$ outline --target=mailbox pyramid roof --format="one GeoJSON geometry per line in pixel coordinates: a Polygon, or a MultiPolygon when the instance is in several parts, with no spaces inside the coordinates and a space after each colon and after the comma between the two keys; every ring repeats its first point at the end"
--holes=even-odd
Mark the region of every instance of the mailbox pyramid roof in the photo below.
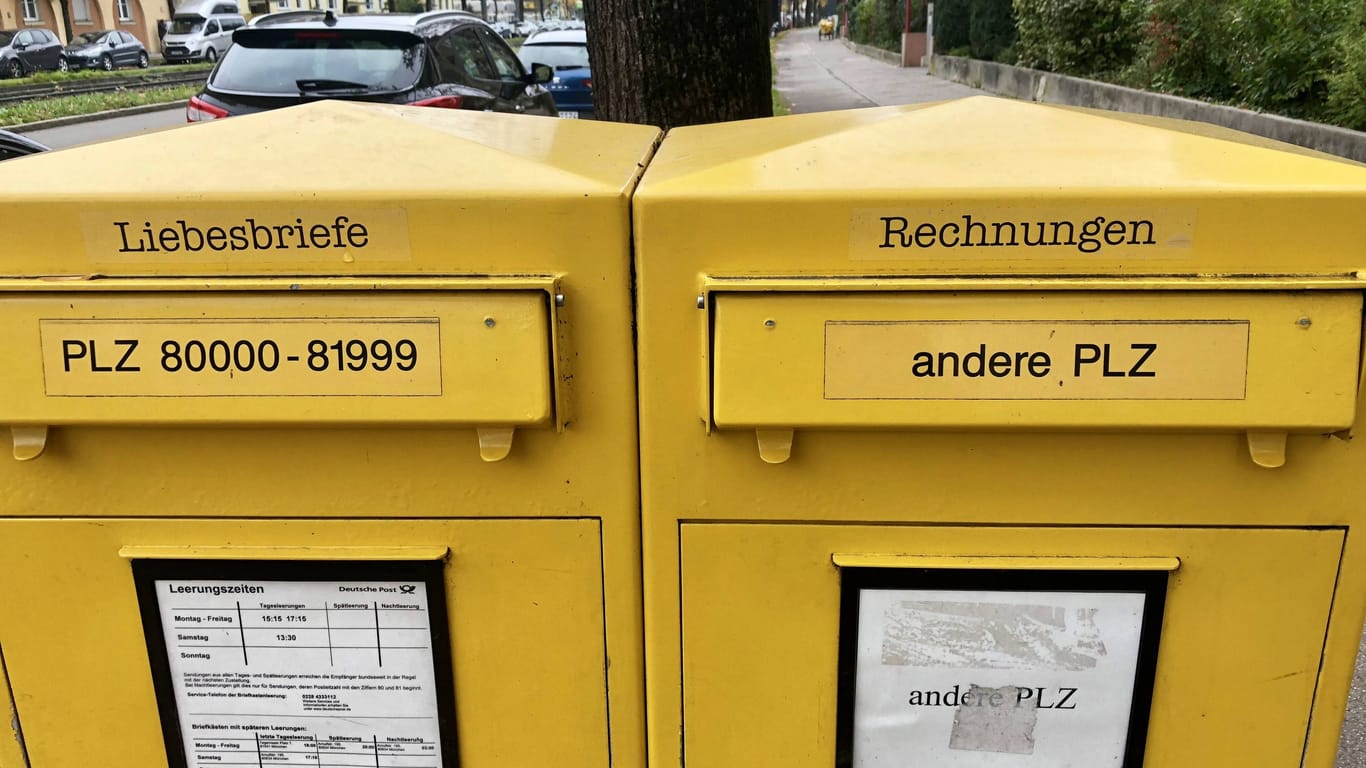
{"type": "Polygon", "coordinates": [[[1107,111],[1044,105],[984,96],[924,104],[832,112],[674,129],[641,189],[673,195],[703,194],[722,186],[736,197],[824,188],[832,193],[884,189],[928,195],[950,190],[960,194],[976,190],[986,193],[1106,190],[1136,194],[1157,190],[1263,190],[1290,187],[1302,190],[1359,185],[1366,176],[1366,167],[1321,153],[1206,124],[1107,111]]]}
{"type": "Polygon", "coordinates": [[[1366,166],[1226,129],[1191,122],[981,97],[926,104],[814,114],[673,129],[644,177],[634,202],[641,221],[677,215],[692,221],[696,239],[689,247],[718,253],[715,270],[727,271],[726,253],[753,270],[889,273],[1264,273],[1347,273],[1366,268],[1366,166]],[[1099,227],[1100,247],[1068,240],[1088,226],[1099,227]],[[970,226],[974,248],[960,247],[970,226]]]}
{"type": "MultiPolygon", "coordinates": [[[[91,232],[110,230],[134,247],[144,223],[157,235],[162,227],[186,219],[188,228],[263,222],[335,225],[337,215],[355,223],[357,210],[383,210],[392,227],[409,230],[402,256],[380,254],[385,273],[509,271],[518,268],[516,255],[496,260],[461,257],[503,249],[542,252],[575,240],[574,219],[594,214],[623,217],[630,194],[657,141],[660,131],[651,127],[322,100],[312,104],[188,126],[27,157],[0,165],[0,231],[7,232],[8,274],[22,251],[23,268],[50,275],[94,270],[103,274],[138,272],[134,265],[176,261],[108,251],[91,232]]],[[[253,263],[251,272],[365,273],[368,266],[334,259],[325,264],[253,263]]],[[[232,260],[187,265],[186,270],[224,272],[232,260]]]]}

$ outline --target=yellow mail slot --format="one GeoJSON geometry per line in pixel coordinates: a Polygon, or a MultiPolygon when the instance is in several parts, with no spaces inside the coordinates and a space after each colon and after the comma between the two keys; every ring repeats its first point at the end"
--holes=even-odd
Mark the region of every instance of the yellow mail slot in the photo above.
{"type": "Polygon", "coordinates": [[[1142,294],[1120,293],[815,295],[724,294],[715,298],[713,420],[720,427],[1034,427],[1039,428],[1152,427],[1329,430],[1348,428],[1353,420],[1358,376],[1362,299],[1356,292],[1294,293],[1142,294]]]}
{"type": "Polygon", "coordinates": [[[0,341],[0,383],[7,395],[0,403],[0,422],[15,424],[164,423],[424,423],[521,426],[548,422],[551,416],[551,344],[547,295],[542,291],[465,291],[344,294],[54,294],[0,299],[0,321],[8,331],[0,341]]]}

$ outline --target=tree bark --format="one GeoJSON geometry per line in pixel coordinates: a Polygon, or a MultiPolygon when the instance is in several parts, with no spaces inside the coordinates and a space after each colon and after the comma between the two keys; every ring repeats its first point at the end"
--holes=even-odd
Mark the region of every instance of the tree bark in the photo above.
{"type": "Polygon", "coordinates": [[[601,119],[669,127],[772,116],[767,0],[594,0],[584,4],[592,69],[595,113],[601,119]]]}

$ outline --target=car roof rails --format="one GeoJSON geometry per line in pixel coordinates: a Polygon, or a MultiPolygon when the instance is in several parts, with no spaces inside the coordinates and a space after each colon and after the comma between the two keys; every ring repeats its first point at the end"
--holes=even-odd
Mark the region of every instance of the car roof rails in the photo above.
{"type": "Polygon", "coordinates": [[[289,10],[270,13],[253,17],[249,22],[249,26],[268,26],[276,24],[292,23],[304,21],[322,20],[328,11],[308,9],[310,10],[289,10]]]}
{"type": "Polygon", "coordinates": [[[413,22],[419,24],[439,20],[443,18],[465,18],[482,19],[479,15],[472,12],[455,10],[440,10],[436,11],[424,12],[416,15],[413,22]]]}

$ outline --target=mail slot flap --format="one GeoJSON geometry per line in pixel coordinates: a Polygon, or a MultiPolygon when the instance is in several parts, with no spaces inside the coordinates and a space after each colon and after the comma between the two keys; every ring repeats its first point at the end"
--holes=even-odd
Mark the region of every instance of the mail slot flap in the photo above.
{"type": "Polygon", "coordinates": [[[551,347],[548,299],[545,291],[473,291],[421,292],[206,294],[166,293],[10,295],[0,300],[0,323],[7,331],[0,340],[0,424],[409,423],[522,426],[546,423],[551,419],[551,347]]]}
{"type": "Polygon", "coordinates": [[[1361,340],[1361,294],[1351,292],[1251,293],[1074,293],[1041,294],[724,294],[714,297],[713,420],[718,427],[791,428],[811,427],[854,428],[1218,428],[1316,431],[1349,428],[1354,419],[1361,340]]]}

